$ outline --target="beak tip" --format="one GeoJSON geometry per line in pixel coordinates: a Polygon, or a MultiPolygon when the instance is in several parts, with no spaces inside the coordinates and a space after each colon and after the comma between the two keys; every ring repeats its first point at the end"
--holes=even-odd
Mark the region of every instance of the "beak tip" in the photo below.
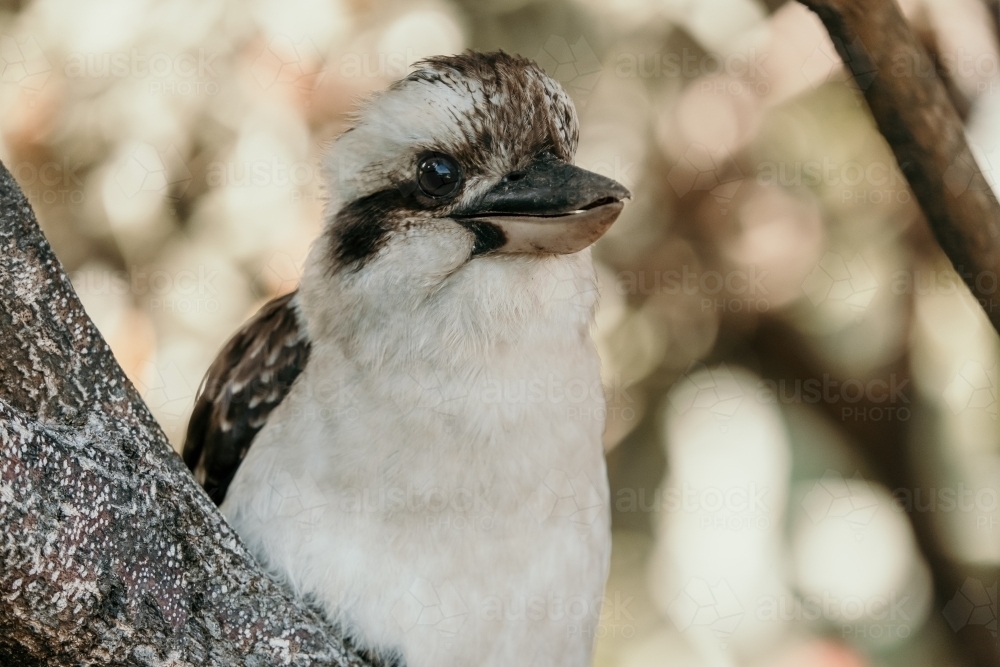
{"type": "Polygon", "coordinates": [[[620,201],[630,200],[632,197],[630,190],[617,181],[610,179],[610,194],[615,200],[620,201]]]}

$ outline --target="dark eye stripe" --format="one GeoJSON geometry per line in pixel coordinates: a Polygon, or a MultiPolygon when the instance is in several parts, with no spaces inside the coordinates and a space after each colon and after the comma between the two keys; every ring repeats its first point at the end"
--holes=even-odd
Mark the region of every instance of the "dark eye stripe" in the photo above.
{"type": "Polygon", "coordinates": [[[338,212],[329,232],[333,236],[331,245],[337,265],[359,268],[382,248],[393,227],[393,213],[407,208],[405,195],[397,188],[387,188],[353,201],[346,205],[338,212]]]}
{"type": "Polygon", "coordinates": [[[476,256],[487,253],[502,247],[507,242],[507,238],[503,230],[498,226],[492,223],[483,221],[469,221],[462,224],[474,234],[475,239],[471,255],[476,256]]]}

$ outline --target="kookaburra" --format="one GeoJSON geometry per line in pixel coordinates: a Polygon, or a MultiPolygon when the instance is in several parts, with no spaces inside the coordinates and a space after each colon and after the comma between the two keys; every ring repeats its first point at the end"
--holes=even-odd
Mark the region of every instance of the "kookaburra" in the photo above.
{"type": "Polygon", "coordinates": [[[229,341],[207,373],[190,422],[183,454],[188,466],[266,569],[320,608],[360,648],[383,660],[415,667],[583,667],[589,664],[609,565],[610,508],[602,441],[604,406],[598,359],[590,334],[597,295],[590,245],[610,227],[630,195],[623,185],[572,164],[578,140],[578,115],[563,88],[530,61],[500,52],[431,58],[368,103],[323,158],[329,202],[323,231],[310,250],[297,292],[272,300],[229,341]]]}

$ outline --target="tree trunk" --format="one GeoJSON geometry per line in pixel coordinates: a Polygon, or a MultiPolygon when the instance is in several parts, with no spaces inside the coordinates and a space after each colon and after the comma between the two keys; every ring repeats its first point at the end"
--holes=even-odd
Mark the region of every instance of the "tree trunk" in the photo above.
{"type": "Polygon", "coordinates": [[[265,575],[179,459],[82,307],[67,276],[38,227],[32,211],[11,174],[0,164],[0,419],[0,663],[5,666],[156,665],[315,665],[366,666],[318,615],[265,575]]]}

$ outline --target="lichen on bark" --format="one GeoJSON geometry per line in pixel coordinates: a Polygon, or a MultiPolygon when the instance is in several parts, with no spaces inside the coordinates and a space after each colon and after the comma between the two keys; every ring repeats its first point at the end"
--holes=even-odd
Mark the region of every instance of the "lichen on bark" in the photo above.
{"type": "Polygon", "coordinates": [[[155,665],[329,665],[362,667],[366,665],[313,610],[264,573],[180,461],[86,313],[11,174],[0,164],[0,417],[0,661],[4,666],[155,665]]]}

